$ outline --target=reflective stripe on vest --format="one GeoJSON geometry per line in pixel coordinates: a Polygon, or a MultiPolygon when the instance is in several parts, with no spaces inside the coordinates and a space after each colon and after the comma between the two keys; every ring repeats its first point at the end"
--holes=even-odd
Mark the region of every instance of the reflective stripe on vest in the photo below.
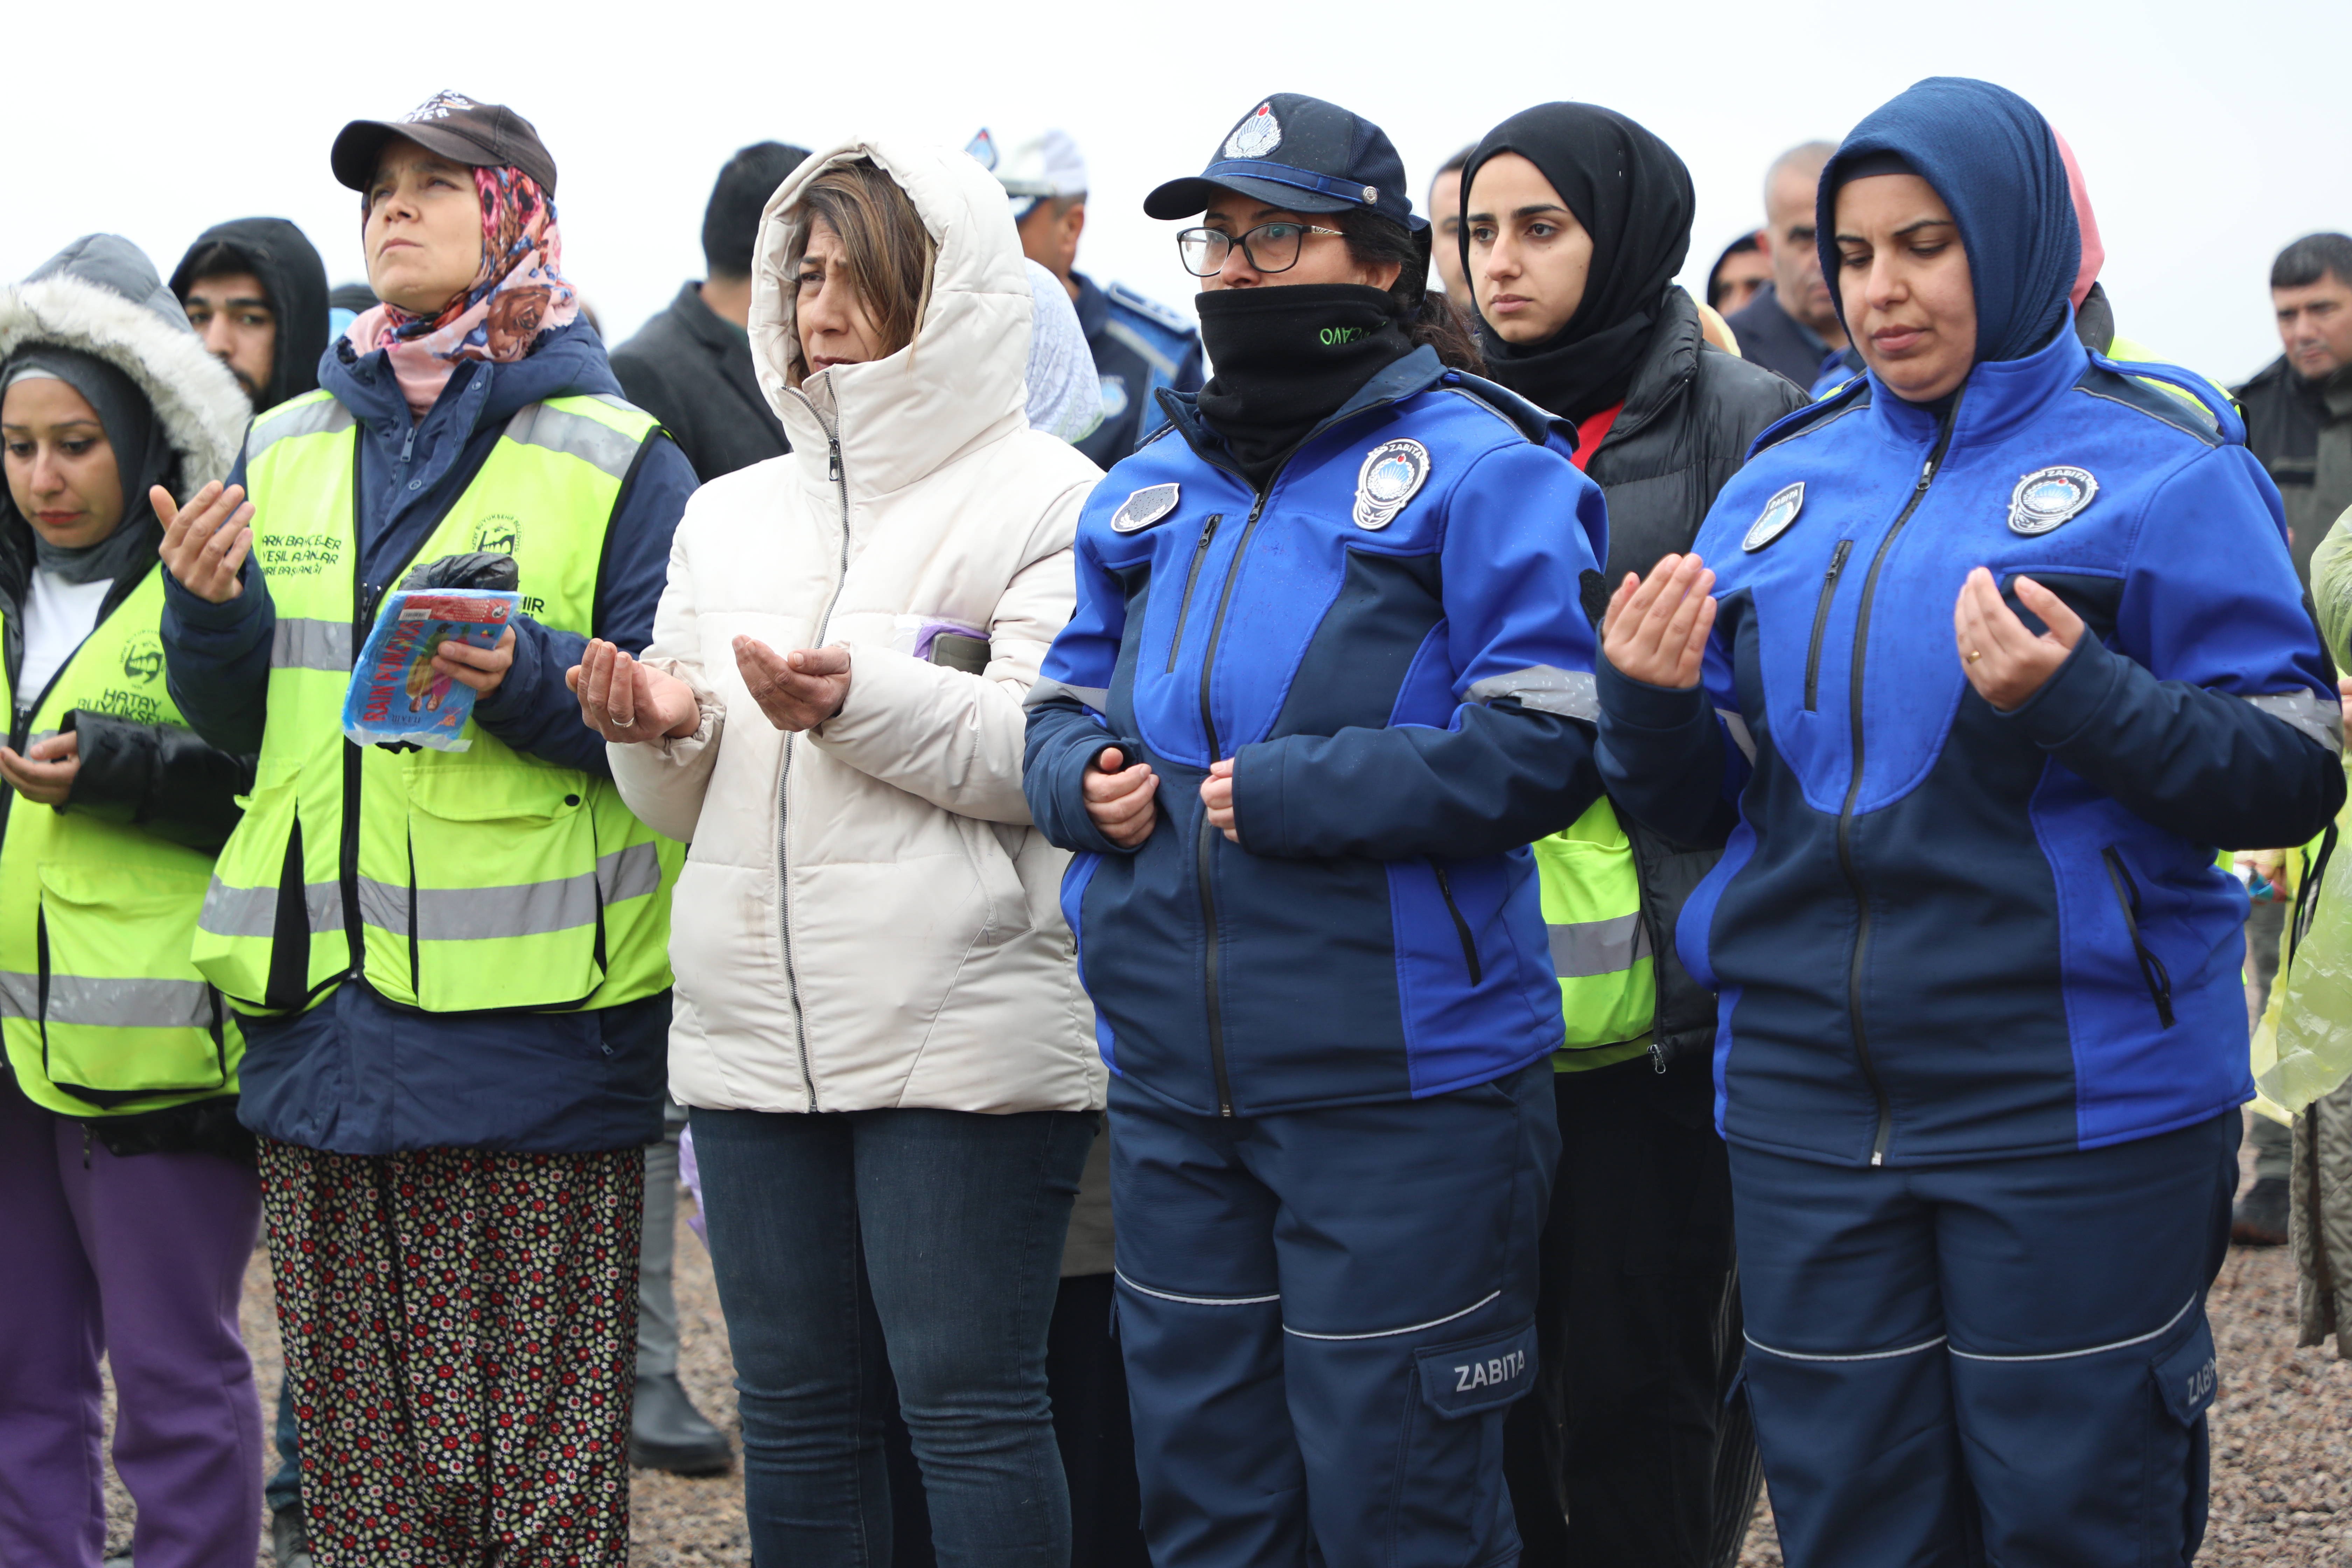
{"type": "MultiPolygon", "coordinates": [[[[188,960],[209,869],[209,857],[87,812],[58,813],[7,793],[0,801],[6,834],[0,841],[0,1032],[15,1082],[32,1101],[62,1115],[87,1117],[148,1110],[235,1089],[243,1041],[217,995],[188,960]]],[[[163,598],[160,563],[93,629],[50,683],[18,742],[62,730],[76,711],[144,724],[183,724],[164,681],[160,626],[163,598]]],[[[0,700],[15,710],[0,674],[0,700]]]]}
{"type": "MultiPolygon", "coordinates": [[[[324,394],[282,405],[258,422],[248,443],[248,486],[256,506],[255,544],[278,618],[272,639],[268,726],[247,817],[222,855],[195,939],[198,964],[241,1006],[259,1010],[304,1006],[353,976],[393,1003],[435,1011],[602,1007],[652,994],[667,986],[668,892],[684,851],[635,819],[610,781],[517,752],[470,721],[464,752],[351,748],[339,723],[356,644],[357,547],[351,532],[358,431],[320,406],[324,394]],[[300,918],[280,921],[292,887],[299,886],[300,918]]],[[[417,554],[417,563],[484,550],[515,556],[525,613],[542,626],[590,635],[606,530],[655,421],[615,397],[568,397],[521,409],[417,554]]]]}
{"type": "Polygon", "coordinates": [[[1533,844],[1550,952],[1561,993],[1564,1048],[1588,1048],[1634,1039],[1653,1027],[1656,999],[1654,961],[1633,850],[1606,797],[1596,802],[1572,826],[1533,844]]]}

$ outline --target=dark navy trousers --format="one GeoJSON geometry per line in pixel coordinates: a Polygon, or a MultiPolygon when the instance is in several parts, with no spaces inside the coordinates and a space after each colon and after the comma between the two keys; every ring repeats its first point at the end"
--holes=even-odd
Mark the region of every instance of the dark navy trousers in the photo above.
{"type": "Polygon", "coordinates": [[[1155,1568],[1482,1568],[1516,1562],[1520,1549],[1501,1465],[1505,1411],[1535,1383],[1533,1310],[1538,1240],[1559,1148],[1549,1064],[1540,1062],[1490,1084],[1423,1100],[1222,1119],[1178,1110],[1119,1078],[1110,1087],[1118,1284],[1115,1303],[1128,1375],[1146,1534],[1155,1568]]]}
{"type": "Polygon", "coordinates": [[[1919,1168],[1842,1168],[1736,1147],[1729,1151],[1748,1338],[1745,1377],[1786,1563],[1792,1568],[1926,1568],[1990,1563],[2008,1568],[2168,1568],[2192,1561],[2204,1535],[2215,1352],[2203,1300],[2226,1252],[2241,1122],[2236,1110],[2184,1130],[2094,1151],[1919,1168]]]}

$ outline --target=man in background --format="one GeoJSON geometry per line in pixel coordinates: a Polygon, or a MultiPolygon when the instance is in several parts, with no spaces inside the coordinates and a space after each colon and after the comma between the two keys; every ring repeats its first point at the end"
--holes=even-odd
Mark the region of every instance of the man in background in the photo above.
{"type": "Polygon", "coordinates": [[[328,289],[322,258],[297,226],[282,218],[255,217],[220,223],[205,231],[184,255],[169,282],[206,349],[229,368],[257,414],[317,387],[317,365],[328,342],[328,289]]]}
{"type": "Polygon", "coordinates": [[[1815,235],[1815,194],[1822,170],[1836,147],[1818,141],[1791,149],[1774,161],[1764,181],[1767,226],[1757,234],[1758,246],[1769,262],[1771,276],[1746,307],[1727,318],[1744,357],[1777,372],[1806,390],[1841,367],[1849,342],[1822,273],[1815,235]]]}
{"type": "Polygon", "coordinates": [[[1087,179],[1082,154],[1068,132],[1056,130],[1003,139],[984,126],[965,149],[1005,186],[1025,256],[1052,271],[1070,292],[1100,379],[1104,421],[1076,447],[1106,470],[1135,449],[1141,438],[1165,422],[1153,395],[1161,388],[1197,391],[1203,378],[1198,331],[1184,316],[1116,282],[1103,288],[1074,268],[1086,220],[1087,179]]]}
{"type": "Polygon", "coordinates": [[[609,355],[613,370],[629,400],[661,420],[704,482],[789,451],[784,431],[758,384],[748,341],[753,244],[762,209],[777,187],[809,154],[805,149],[771,141],[741,148],[722,169],[706,207],[701,236],[708,276],[702,282],[687,282],[670,304],[609,355]]]}
{"type": "Polygon", "coordinates": [[[1741,311],[1772,279],[1771,263],[1753,232],[1740,236],[1726,247],[1711,269],[1706,285],[1706,305],[1727,317],[1741,311]]]}
{"type": "MultiPolygon", "coordinates": [[[[2284,353],[2234,392],[2244,410],[2248,447],[2264,466],[2282,494],[2294,563],[2308,598],[2312,552],[2352,501],[2352,236],[2319,232],[2292,242],[2274,260],[2269,283],[2284,353]]],[[[2232,1239],[2252,1246],[2281,1246],[2287,1241],[2292,1140],[2289,1129],[2258,1114],[2251,1119],[2256,1179],[2233,1211],[2232,1239]]],[[[2256,903],[2248,928],[2251,1007],[2259,1016],[2276,975],[2285,903],[2256,903]]]]}
{"type": "Polygon", "coordinates": [[[1461,254],[1461,174],[1475,146],[1464,146],[1443,163],[1432,180],[1428,195],[1427,214],[1433,229],[1432,258],[1448,299],[1467,325],[1477,323],[1474,300],[1465,276],[1461,254]]]}

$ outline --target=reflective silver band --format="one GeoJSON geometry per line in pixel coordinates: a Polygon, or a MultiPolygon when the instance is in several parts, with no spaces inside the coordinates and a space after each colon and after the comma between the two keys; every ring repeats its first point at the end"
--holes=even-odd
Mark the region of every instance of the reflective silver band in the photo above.
{"type": "Polygon", "coordinates": [[[1284,1325],[1285,1333],[1306,1340],[1327,1342],[1353,1342],[1391,1337],[1423,1331],[1467,1316],[1499,1299],[1501,1292],[1497,1289],[1480,1300],[1457,1311],[1434,1320],[1391,1330],[1360,1333],[1341,1334],[1309,1332],[1284,1325]]]}
{"type": "Polygon", "coordinates": [[[248,469],[272,444],[287,437],[336,433],[352,426],[352,415],[339,400],[329,397],[280,412],[274,411],[255,421],[246,442],[245,458],[248,469]]]}
{"type": "Polygon", "coordinates": [[[1140,1285],[1114,1268],[1114,1273],[1120,1283],[1139,1293],[1155,1299],[1181,1304],[1225,1307],[1272,1303],[1280,1300],[1279,1293],[1243,1297],[1208,1297],[1175,1294],[1153,1289],[1140,1285]]]}
{"type": "Polygon", "coordinates": [[[1524,707],[1597,724],[1599,712],[1595,678],[1591,672],[1563,670],[1549,666],[1535,666],[1501,676],[1488,677],[1471,685],[1465,699],[1473,703],[1488,704],[1505,698],[1517,698],[1524,707]]]}
{"type": "Polygon", "coordinates": [[[605,906],[656,893],[660,888],[661,868],[657,846],[648,841],[601,857],[596,864],[595,880],[605,906]]]}
{"type": "MultiPolygon", "coordinates": [[[[590,873],[545,882],[471,889],[422,889],[415,892],[415,938],[420,941],[478,941],[553,934],[593,924],[599,907],[596,876],[590,873]]],[[[409,935],[411,893],[405,887],[364,878],[358,879],[362,922],[404,939],[409,935]]]]}
{"type": "Polygon", "coordinates": [[[509,439],[559,452],[584,460],[616,480],[625,479],[642,442],[596,419],[541,404],[528,405],[509,421],[503,434],[509,439]]]}
{"type": "MultiPolygon", "coordinates": [[[[209,1028],[214,1020],[212,991],[203,981],[158,978],[102,978],[51,973],[46,1022],[49,1025],[131,1028],[209,1028]]],[[[0,972],[0,1016],[40,1020],[38,976],[22,972],[0,972]]]]}
{"type": "Polygon", "coordinates": [[[2288,693],[2244,696],[2242,700],[2296,728],[2333,750],[2341,751],[2343,743],[2341,703],[2336,700],[2324,700],[2306,689],[2288,693]]]}
{"type": "MultiPolygon", "coordinates": [[[[217,937],[268,939],[274,935],[278,890],[276,887],[230,888],[215,879],[208,888],[198,919],[198,928],[217,937]]],[[[343,923],[341,887],[336,882],[306,884],[305,903],[311,934],[341,932],[343,923]]]]}
{"type": "Polygon", "coordinates": [[[270,659],[271,668],[305,668],[348,675],[353,665],[352,626],[346,622],[279,616],[274,626],[270,659]]]}
{"type": "Polygon", "coordinates": [[[1747,1343],[1756,1349],[1783,1359],[1813,1363],[1856,1363],[1901,1358],[1936,1348],[1948,1343],[1948,1336],[1939,1334],[1929,1340],[1904,1347],[1880,1352],[1846,1354],[1813,1354],[1782,1350],[1764,1344],[1749,1336],[1742,1334],[1747,1343]]]}
{"type": "Polygon", "coordinates": [[[1055,680],[1041,679],[1033,684],[1024,700],[1024,708],[1039,706],[1060,700],[1073,700],[1097,712],[1108,713],[1108,689],[1070,686],[1055,680]]]}
{"type": "MultiPolygon", "coordinates": [[[[423,889],[416,900],[418,940],[457,941],[551,934],[593,923],[599,907],[657,892],[662,879],[658,847],[646,842],[600,858],[594,872],[545,882],[463,889],[423,889]]],[[[198,921],[201,930],[218,936],[268,939],[274,935],[278,896],[276,888],[230,889],[215,880],[209,889],[198,921]]],[[[363,877],[357,879],[362,922],[404,939],[409,935],[411,900],[407,887],[363,877]]],[[[340,932],[344,922],[341,887],[331,882],[307,885],[306,902],[312,934],[340,932]]]]}
{"type": "Polygon", "coordinates": [[[1726,727],[1733,742],[1750,763],[1754,763],[1757,753],[1757,747],[1752,736],[1741,715],[1730,710],[1716,709],[1717,715],[1726,727]]]}
{"type": "Polygon", "coordinates": [[[2075,1351],[2035,1354],[1997,1355],[1961,1352],[1955,1348],[1949,1353],[1962,1359],[1991,1363],[2032,1363],[2058,1361],[2095,1355],[2146,1343],[2160,1337],[2168,1331],[2197,1306],[2199,1298],[2193,1295],[2176,1313],[2158,1328],[2139,1335],[2075,1351]]]}
{"type": "Polygon", "coordinates": [[[1653,952],[1647,924],[1638,910],[1623,916],[1594,921],[1548,925],[1549,944],[1558,979],[1585,978],[1622,973],[1653,952]]]}

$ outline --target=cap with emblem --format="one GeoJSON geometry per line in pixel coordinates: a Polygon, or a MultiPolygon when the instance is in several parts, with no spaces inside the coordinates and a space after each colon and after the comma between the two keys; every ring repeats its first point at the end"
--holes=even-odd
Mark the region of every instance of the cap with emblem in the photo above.
{"type": "Polygon", "coordinates": [[[1162,219],[1184,218],[1203,211],[1219,189],[1236,191],[1288,210],[1305,213],[1334,213],[1368,207],[1417,232],[1427,227],[1427,220],[1412,213],[1402,161],[1389,138],[1377,125],[1329,102],[1301,94],[1280,93],[1258,100],[1225,136],[1201,175],[1169,181],[1150,193],[1143,206],[1148,216],[1162,219]]]}
{"type": "Polygon", "coordinates": [[[966,145],[966,151],[993,174],[1010,196],[1016,223],[1025,218],[1039,200],[1082,196],[1087,193],[1087,171],[1076,141],[1062,129],[1003,132],[983,126],[966,145]]]}
{"type": "Polygon", "coordinates": [[[366,191],[384,142],[402,136],[458,163],[478,167],[513,166],[530,177],[551,199],[555,195],[557,166],[530,122],[506,106],[478,102],[446,89],[395,121],[352,121],[337,134],[331,154],[331,165],[337,181],[354,190],[366,191]]]}

